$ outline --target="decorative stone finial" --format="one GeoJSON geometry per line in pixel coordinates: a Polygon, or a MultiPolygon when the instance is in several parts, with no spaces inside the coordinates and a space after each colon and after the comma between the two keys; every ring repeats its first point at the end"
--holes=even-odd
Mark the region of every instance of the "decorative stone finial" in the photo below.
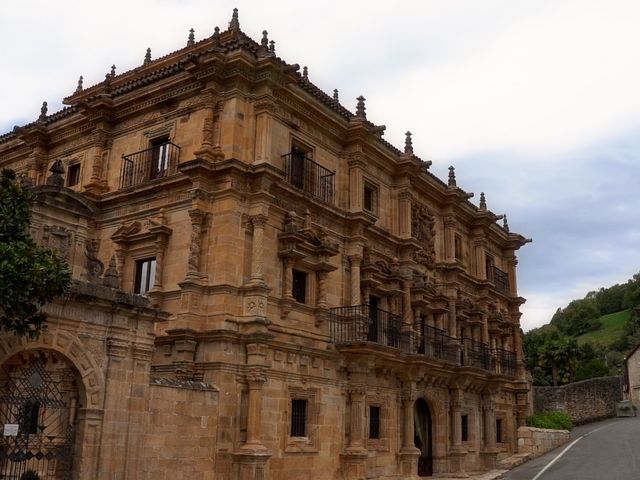
{"type": "Polygon", "coordinates": [[[195,38],[194,33],[195,31],[192,27],[189,31],[189,33],[187,43],[187,47],[195,44],[195,38]]]}
{"type": "Polygon", "coordinates": [[[119,277],[116,265],[116,259],[114,255],[112,255],[109,262],[109,265],[105,272],[103,276],[102,283],[106,286],[112,288],[119,288],[119,277]]]}
{"type": "Polygon", "coordinates": [[[308,67],[306,66],[303,67],[303,72],[302,76],[304,80],[308,80],[308,67]]]}
{"type": "Polygon", "coordinates": [[[114,63],[111,67],[111,69],[110,74],[111,78],[115,78],[116,74],[116,67],[114,63]]]}
{"type": "Polygon", "coordinates": [[[234,7],[233,11],[232,18],[229,24],[229,30],[240,30],[239,20],[238,15],[238,9],[234,7]]]}
{"type": "Polygon", "coordinates": [[[268,40],[268,34],[267,30],[263,30],[262,32],[261,47],[266,50],[268,50],[269,43],[268,40]]]}
{"type": "Polygon", "coordinates": [[[271,40],[269,43],[269,53],[275,55],[275,41],[271,40]]]}
{"type": "Polygon", "coordinates": [[[38,120],[45,121],[47,117],[48,105],[46,101],[45,101],[42,103],[41,112],[38,119],[38,120]]]}
{"type": "Polygon", "coordinates": [[[65,172],[65,170],[61,160],[56,160],[53,164],[49,170],[52,174],[47,178],[46,183],[48,185],[58,186],[60,187],[64,186],[64,179],[63,175],[65,172]]]}
{"type": "Polygon", "coordinates": [[[480,210],[486,210],[487,208],[486,200],[484,192],[482,192],[480,193],[480,197],[479,206],[480,210]]]}
{"type": "Polygon", "coordinates": [[[81,75],[78,80],[77,87],[75,91],[75,93],[79,93],[83,91],[83,76],[81,75]]]}
{"type": "Polygon", "coordinates": [[[509,227],[507,219],[507,215],[505,213],[503,216],[503,229],[508,232],[509,232],[509,227]]]}
{"type": "Polygon", "coordinates": [[[455,174],[455,170],[453,166],[450,166],[449,169],[448,182],[448,186],[451,187],[455,187],[457,186],[455,174]]]}
{"type": "Polygon", "coordinates": [[[147,65],[147,64],[151,63],[151,49],[149,48],[147,48],[143,63],[143,65],[147,65]]]}
{"type": "Polygon", "coordinates": [[[361,95],[357,98],[358,101],[356,109],[356,117],[361,119],[366,120],[366,111],[365,102],[366,98],[361,95]]]}
{"type": "Polygon", "coordinates": [[[404,153],[406,154],[410,154],[412,155],[414,153],[412,143],[412,135],[410,131],[405,132],[405,142],[404,153]]]}
{"type": "Polygon", "coordinates": [[[338,89],[334,89],[333,94],[333,100],[337,103],[339,103],[339,93],[338,89]]]}
{"type": "Polygon", "coordinates": [[[214,29],[214,32],[211,38],[212,38],[214,45],[218,45],[220,41],[220,30],[218,26],[217,25],[214,29]]]}

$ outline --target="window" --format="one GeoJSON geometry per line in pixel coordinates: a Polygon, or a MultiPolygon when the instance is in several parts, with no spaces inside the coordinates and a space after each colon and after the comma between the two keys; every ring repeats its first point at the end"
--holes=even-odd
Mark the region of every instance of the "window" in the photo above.
{"type": "Polygon", "coordinates": [[[307,273],[296,270],[293,270],[292,291],[292,295],[295,300],[300,303],[306,303],[306,293],[307,277],[307,273]]]}
{"type": "Polygon", "coordinates": [[[169,148],[170,144],[168,136],[152,139],[151,142],[151,164],[150,179],[152,179],[164,177],[169,167],[169,148]]]}
{"type": "Polygon", "coordinates": [[[370,406],[369,411],[369,439],[380,439],[380,418],[381,406],[370,406]]]}
{"type": "Polygon", "coordinates": [[[294,139],[292,140],[291,153],[290,179],[290,183],[297,188],[304,189],[308,186],[309,178],[308,166],[305,161],[312,158],[312,149],[309,147],[294,139]]]}
{"type": "Polygon", "coordinates": [[[467,442],[468,440],[468,415],[462,415],[461,418],[461,441],[463,442],[467,442]]]}
{"type": "Polygon", "coordinates": [[[492,269],[495,265],[495,261],[493,256],[485,252],[485,266],[487,279],[491,279],[492,275],[492,269]]]}
{"type": "Polygon", "coordinates": [[[376,213],[377,209],[377,189],[373,186],[366,183],[364,187],[363,196],[363,206],[364,210],[374,213],[376,213]]]}
{"type": "Polygon", "coordinates": [[[462,245],[462,239],[460,235],[456,234],[454,239],[455,255],[455,259],[458,260],[462,260],[463,258],[462,245]]]}
{"type": "Polygon", "coordinates": [[[497,443],[501,443],[503,442],[502,433],[502,419],[496,419],[496,441],[497,443]]]}
{"type": "Polygon", "coordinates": [[[71,187],[77,185],[80,181],[80,163],[75,163],[68,166],[67,177],[67,187],[71,187]]]}
{"type": "Polygon", "coordinates": [[[38,401],[28,400],[22,406],[20,432],[22,434],[35,434],[39,433],[39,426],[38,424],[40,408],[40,402],[38,401]]]}
{"type": "Polygon", "coordinates": [[[292,399],[291,404],[291,437],[306,437],[307,411],[307,399],[292,399]]]}
{"type": "Polygon", "coordinates": [[[150,290],[153,286],[155,281],[156,263],[156,258],[150,258],[148,259],[138,260],[136,263],[136,272],[134,293],[144,294],[150,290]]]}

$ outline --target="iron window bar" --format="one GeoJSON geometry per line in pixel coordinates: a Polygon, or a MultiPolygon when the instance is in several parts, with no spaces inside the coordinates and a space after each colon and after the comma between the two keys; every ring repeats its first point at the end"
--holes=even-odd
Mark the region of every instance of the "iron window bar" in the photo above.
{"type": "Polygon", "coordinates": [[[130,187],[145,183],[152,180],[168,176],[176,172],[181,148],[177,145],[171,142],[167,142],[127,155],[122,155],[122,162],[120,176],[120,187],[121,189],[130,187]]]}
{"type": "Polygon", "coordinates": [[[289,184],[311,196],[330,204],[334,204],[335,190],[335,172],[328,169],[308,158],[301,152],[291,152],[280,157],[284,160],[285,172],[285,179],[289,184]]]}

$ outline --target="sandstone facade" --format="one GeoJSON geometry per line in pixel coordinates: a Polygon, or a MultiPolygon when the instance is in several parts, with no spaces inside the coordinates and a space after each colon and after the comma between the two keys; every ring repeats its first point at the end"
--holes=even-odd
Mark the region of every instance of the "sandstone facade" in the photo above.
{"type": "MultiPolygon", "coordinates": [[[[354,114],[311,82],[307,72],[278,58],[266,32],[258,43],[241,32],[236,11],[227,30],[197,42],[190,34],[185,48],[119,75],[112,70],[101,83],[86,89],[80,81],[64,110],[49,116],[45,105],[38,120],[0,137],[0,166],[14,168],[38,194],[31,234],[41,243],[57,249],[72,265],[75,282],[71,295],[49,306],[49,330],[36,342],[0,337],[0,364],[12,366],[0,377],[38,417],[46,408],[31,402],[20,385],[30,385],[29,367],[40,365],[53,388],[63,366],[66,378],[63,403],[74,455],[59,450],[59,462],[3,456],[0,469],[16,464],[38,470],[45,478],[262,480],[414,478],[485,470],[517,451],[517,429],[526,416],[528,392],[523,365],[515,252],[528,241],[488,209],[483,194],[477,207],[457,184],[453,167],[445,183],[429,172],[429,164],[414,155],[410,132],[402,151],[382,139],[384,128],[366,120],[365,98],[359,97],[354,114]]],[[[38,434],[39,421],[24,422],[24,408],[3,421],[38,434]]],[[[3,436],[2,451],[17,451],[19,437],[3,436]]]]}

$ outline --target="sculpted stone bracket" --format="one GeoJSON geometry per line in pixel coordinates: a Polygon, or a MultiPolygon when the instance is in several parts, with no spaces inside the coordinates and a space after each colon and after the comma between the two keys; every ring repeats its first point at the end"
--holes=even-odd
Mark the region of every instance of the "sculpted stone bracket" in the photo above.
{"type": "Polygon", "coordinates": [[[285,219],[284,232],[278,235],[279,243],[278,256],[284,259],[290,258],[296,261],[302,260],[305,265],[311,270],[328,272],[338,269],[328,261],[332,257],[338,255],[340,251],[338,243],[330,239],[328,231],[323,226],[312,226],[310,218],[310,214],[306,213],[303,223],[295,212],[289,212],[285,219]]]}

